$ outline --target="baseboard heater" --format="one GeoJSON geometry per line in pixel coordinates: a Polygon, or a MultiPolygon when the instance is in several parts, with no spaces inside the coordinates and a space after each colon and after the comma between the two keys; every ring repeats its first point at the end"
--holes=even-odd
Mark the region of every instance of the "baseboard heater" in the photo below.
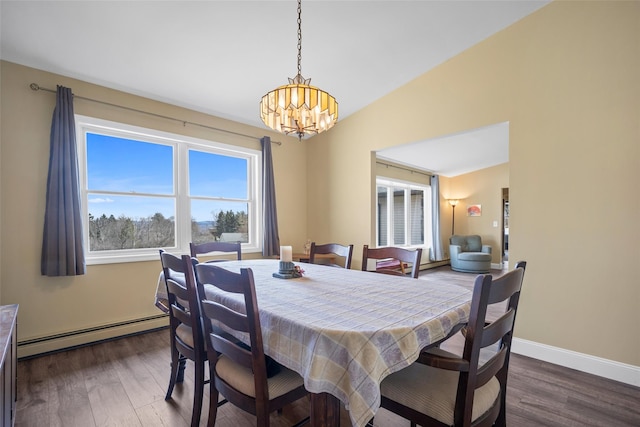
{"type": "MultiPolygon", "coordinates": [[[[33,339],[18,341],[17,346],[18,348],[47,342],[80,335],[85,334],[102,331],[106,330],[160,319],[168,317],[168,314],[160,314],[151,316],[119,322],[62,333],[55,334],[33,339]]],[[[125,336],[134,335],[150,332],[152,330],[133,333],[106,339],[104,339],[53,351],[46,353],[51,353],[68,350],[74,348],[93,344],[100,342],[121,338],[125,336]]],[[[166,328],[167,326],[152,329],[155,330],[166,328]]],[[[44,355],[41,353],[36,356],[44,355]]],[[[30,357],[24,357],[23,360],[30,357]]]]}
{"type": "Polygon", "coordinates": [[[440,267],[445,266],[450,264],[450,262],[447,258],[446,260],[436,261],[430,261],[427,263],[421,263],[419,269],[420,271],[427,270],[440,267]]]}

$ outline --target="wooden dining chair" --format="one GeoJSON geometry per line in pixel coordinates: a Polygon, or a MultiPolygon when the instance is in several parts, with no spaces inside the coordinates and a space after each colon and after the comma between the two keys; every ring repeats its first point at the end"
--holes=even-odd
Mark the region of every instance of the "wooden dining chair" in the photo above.
{"type": "Polygon", "coordinates": [[[165,398],[167,400],[171,398],[175,383],[183,383],[185,366],[188,359],[194,362],[194,391],[191,426],[195,427],[199,425],[201,413],[205,378],[205,372],[206,352],[195,285],[186,281],[185,276],[187,272],[186,261],[191,267],[198,263],[196,259],[185,255],[182,259],[161,249],[160,255],[167,291],[170,321],[171,374],[169,384],[165,398]]]}
{"type": "Polygon", "coordinates": [[[369,259],[376,260],[376,266],[375,272],[379,273],[405,276],[408,264],[411,264],[411,272],[410,277],[417,279],[419,274],[419,267],[422,254],[422,248],[412,249],[414,250],[397,247],[368,248],[368,245],[364,245],[363,250],[362,267],[362,271],[368,271],[368,263],[369,259]]]}
{"type": "Polygon", "coordinates": [[[381,406],[409,420],[412,426],[505,426],[506,386],[513,329],[524,275],[524,267],[520,266],[495,280],[491,275],[480,275],[476,277],[472,296],[470,316],[464,336],[465,340],[462,357],[440,349],[421,353],[418,362],[387,377],[381,383],[381,406]],[[487,306],[508,300],[508,308],[504,314],[495,320],[487,321],[487,306]],[[480,351],[495,344],[499,347],[483,364],[479,363],[480,351]]]}
{"type": "MultiPolygon", "coordinates": [[[[270,426],[270,413],[278,411],[288,404],[308,395],[302,377],[297,373],[281,365],[269,375],[267,368],[267,358],[264,353],[260,320],[252,269],[243,268],[237,273],[221,268],[214,264],[199,264],[186,275],[186,280],[195,283],[201,296],[200,307],[205,333],[205,344],[210,370],[210,402],[208,426],[213,427],[216,422],[218,393],[239,408],[256,416],[256,426],[266,427],[270,426]],[[223,292],[242,296],[240,306],[231,306],[229,300],[237,301],[231,297],[223,302],[212,301],[205,298],[205,285],[211,285],[223,292]],[[237,338],[243,334],[248,334],[249,346],[226,334],[222,334],[212,327],[212,322],[237,338]]],[[[308,422],[308,417],[296,424],[296,427],[308,422]]]]}
{"type": "Polygon", "coordinates": [[[309,257],[309,263],[315,263],[315,256],[318,254],[333,254],[339,257],[344,257],[344,265],[333,263],[325,264],[328,265],[338,267],[343,267],[347,269],[351,269],[351,261],[354,244],[347,245],[343,245],[335,243],[331,243],[318,245],[314,242],[311,242],[309,257]]]}
{"type": "MultiPolygon", "coordinates": [[[[430,352],[439,351],[438,349],[443,345],[449,351],[458,354],[458,355],[462,353],[462,345],[459,338],[463,341],[466,334],[467,327],[464,323],[456,326],[445,338],[435,345],[432,345],[424,351],[430,352]],[[460,337],[456,336],[458,332],[462,333],[460,337]]],[[[489,312],[499,312],[500,314],[509,309],[508,301],[502,301],[498,304],[502,304],[505,308],[494,308],[496,309],[489,308],[489,312]]],[[[522,268],[525,272],[527,263],[526,261],[518,261],[513,269],[522,268]]]]}
{"type": "MultiPolygon", "coordinates": [[[[190,245],[190,253],[192,257],[198,257],[199,255],[210,254],[215,252],[230,253],[236,253],[236,260],[242,260],[241,246],[241,242],[224,242],[212,241],[214,242],[209,242],[198,244],[191,242],[190,245]]],[[[224,261],[227,259],[215,259],[208,262],[224,261]]]]}

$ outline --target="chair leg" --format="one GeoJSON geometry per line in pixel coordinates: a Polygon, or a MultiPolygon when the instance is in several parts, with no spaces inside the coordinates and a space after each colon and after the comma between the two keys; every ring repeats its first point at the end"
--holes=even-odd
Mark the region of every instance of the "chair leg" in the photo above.
{"type": "Polygon", "coordinates": [[[200,423],[203,399],[204,383],[205,383],[204,376],[204,362],[200,360],[194,363],[195,367],[194,388],[194,399],[192,415],[191,427],[198,427],[200,423]]]}
{"type": "Polygon", "coordinates": [[[505,393],[500,393],[502,394],[500,398],[501,402],[500,404],[501,404],[500,410],[494,424],[495,427],[505,427],[506,425],[506,398],[505,393]]]}
{"type": "Polygon", "coordinates": [[[184,356],[180,356],[179,359],[178,370],[176,379],[176,383],[182,383],[184,380],[184,373],[186,365],[186,359],[184,356]]]}
{"type": "MultiPolygon", "coordinates": [[[[507,380],[507,372],[505,372],[504,366],[500,372],[496,375],[500,383],[501,387],[499,401],[500,399],[500,409],[497,417],[494,423],[494,426],[499,427],[506,427],[506,402],[507,380]]],[[[509,361],[508,358],[505,362],[505,366],[508,366],[509,361]]]]}
{"type": "Polygon", "coordinates": [[[214,427],[217,415],[217,409],[219,405],[218,401],[219,395],[217,390],[214,384],[213,374],[210,368],[210,389],[209,396],[210,394],[209,407],[209,413],[208,418],[207,427],[214,427]]]}
{"type": "Polygon", "coordinates": [[[256,427],[269,427],[270,425],[270,421],[269,414],[265,414],[262,412],[258,411],[256,415],[256,427]]]}
{"type": "Polygon", "coordinates": [[[171,399],[172,392],[176,383],[179,372],[180,355],[176,348],[172,344],[171,349],[171,365],[170,380],[165,398],[165,400],[171,399]]]}

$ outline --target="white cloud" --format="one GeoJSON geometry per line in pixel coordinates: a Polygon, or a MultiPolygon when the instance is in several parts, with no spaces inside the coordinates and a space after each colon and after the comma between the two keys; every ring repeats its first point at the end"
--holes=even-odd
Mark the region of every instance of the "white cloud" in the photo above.
{"type": "Polygon", "coordinates": [[[113,203],[114,201],[113,199],[107,198],[91,198],[93,199],[89,199],[89,203],[113,203]]]}

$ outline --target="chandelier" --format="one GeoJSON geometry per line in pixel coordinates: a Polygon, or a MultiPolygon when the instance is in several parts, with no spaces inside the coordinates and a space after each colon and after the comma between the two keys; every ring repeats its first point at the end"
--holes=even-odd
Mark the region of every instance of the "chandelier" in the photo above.
{"type": "Polygon", "coordinates": [[[289,78],[289,84],[280,86],[264,95],[260,103],[261,119],[268,127],[285,134],[296,134],[300,141],[303,137],[317,134],[329,129],[334,126],[338,119],[338,103],[329,93],[310,85],[311,79],[304,79],[301,73],[301,0],[298,0],[298,38],[297,75],[293,78],[289,78]]]}

